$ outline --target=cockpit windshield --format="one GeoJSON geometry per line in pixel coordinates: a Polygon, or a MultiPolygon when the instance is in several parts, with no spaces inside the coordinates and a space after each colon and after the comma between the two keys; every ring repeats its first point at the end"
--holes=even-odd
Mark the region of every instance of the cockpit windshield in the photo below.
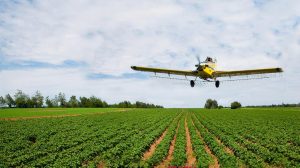
{"type": "Polygon", "coordinates": [[[213,59],[211,57],[207,57],[206,60],[206,62],[213,62],[213,59]]]}

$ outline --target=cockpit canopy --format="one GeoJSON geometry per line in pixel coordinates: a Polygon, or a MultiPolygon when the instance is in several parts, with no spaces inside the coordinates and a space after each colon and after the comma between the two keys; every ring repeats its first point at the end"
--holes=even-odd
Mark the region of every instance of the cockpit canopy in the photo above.
{"type": "Polygon", "coordinates": [[[215,60],[214,60],[210,57],[207,57],[205,61],[206,62],[212,62],[213,63],[217,61],[215,60]]]}

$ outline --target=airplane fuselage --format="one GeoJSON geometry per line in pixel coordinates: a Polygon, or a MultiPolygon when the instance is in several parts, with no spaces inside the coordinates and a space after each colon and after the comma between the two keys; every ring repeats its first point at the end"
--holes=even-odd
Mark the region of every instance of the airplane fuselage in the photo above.
{"type": "Polygon", "coordinates": [[[209,66],[207,65],[201,65],[201,68],[197,68],[197,76],[202,79],[208,79],[206,78],[214,79],[214,74],[215,70],[209,66]]]}

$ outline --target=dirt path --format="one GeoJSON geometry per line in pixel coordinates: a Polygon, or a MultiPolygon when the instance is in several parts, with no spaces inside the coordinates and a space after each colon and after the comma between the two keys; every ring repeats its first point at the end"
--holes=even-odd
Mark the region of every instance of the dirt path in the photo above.
{"type": "Polygon", "coordinates": [[[150,158],[153,154],[158,144],[162,141],[166,134],[168,129],[166,129],[163,133],[151,146],[148,151],[144,153],[142,160],[146,160],[150,158]]]}
{"type": "Polygon", "coordinates": [[[185,117],[185,123],[186,139],[186,147],[187,161],[187,165],[189,166],[193,166],[195,164],[196,160],[196,158],[193,153],[192,145],[190,136],[189,129],[187,125],[187,120],[185,117]]]}
{"type": "Polygon", "coordinates": [[[170,149],[169,147],[168,155],[165,160],[164,160],[157,166],[154,167],[156,168],[163,168],[168,167],[168,166],[173,158],[173,154],[174,152],[176,139],[178,131],[179,125],[179,120],[178,122],[178,126],[177,124],[176,132],[172,141],[171,140],[170,149]]]}
{"type": "Polygon", "coordinates": [[[220,167],[217,157],[213,154],[208,146],[205,142],[203,138],[198,130],[195,126],[193,119],[192,122],[193,125],[196,129],[197,134],[201,140],[205,145],[205,149],[206,153],[207,153],[213,158],[214,162],[214,163],[209,166],[209,168],[218,168],[220,167]]]}

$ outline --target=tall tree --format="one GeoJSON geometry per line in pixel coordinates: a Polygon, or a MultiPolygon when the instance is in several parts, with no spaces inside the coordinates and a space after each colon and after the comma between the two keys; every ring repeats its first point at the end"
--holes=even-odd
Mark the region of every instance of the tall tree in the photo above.
{"type": "Polygon", "coordinates": [[[103,107],[109,107],[108,103],[105,101],[103,101],[103,107]]]}
{"type": "Polygon", "coordinates": [[[235,101],[231,103],[231,109],[234,109],[241,108],[241,103],[240,103],[236,101],[235,101]]]}
{"type": "Polygon", "coordinates": [[[30,107],[29,100],[30,102],[30,100],[29,96],[28,96],[20,90],[17,90],[17,91],[14,96],[15,97],[15,101],[16,107],[21,108],[25,108],[30,107]]]}
{"type": "Polygon", "coordinates": [[[207,100],[204,107],[207,109],[213,109],[218,108],[218,104],[216,100],[208,99],[207,100]]]}
{"type": "Polygon", "coordinates": [[[45,101],[48,108],[49,107],[50,108],[54,106],[53,103],[53,101],[48,97],[50,96],[47,96],[45,101]]]}
{"type": "Polygon", "coordinates": [[[34,97],[33,95],[31,99],[33,103],[33,105],[34,107],[39,108],[43,106],[43,102],[44,98],[41,93],[42,92],[36,91],[34,97]]]}
{"type": "Polygon", "coordinates": [[[13,106],[15,106],[15,102],[14,99],[9,95],[11,94],[7,94],[5,97],[5,101],[7,105],[11,108],[13,106]]]}
{"type": "Polygon", "coordinates": [[[90,107],[103,107],[103,103],[102,103],[101,99],[98,98],[94,96],[92,96],[89,98],[91,105],[90,107]]]}
{"type": "Polygon", "coordinates": [[[60,107],[66,107],[67,106],[67,102],[65,96],[65,94],[60,92],[58,95],[57,99],[59,103],[60,107]]]}
{"type": "Polygon", "coordinates": [[[5,99],[1,96],[0,97],[0,107],[4,106],[6,103],[5,99]]]}
{"type": "Polygon", "coordinates": [[[79,104],[77,99],[76,96],[72,95],[74,96],[71,96],[68,104],[70,105],[68,106],[75,108],[73,107],[78,107],[78,103],[79,104]]]}
{"type": "Polygon", "coordinates": [[[91,107],[91,104],[89,98],[83,97],[78,98],[80,99],[80,107],[91,107]]]}

